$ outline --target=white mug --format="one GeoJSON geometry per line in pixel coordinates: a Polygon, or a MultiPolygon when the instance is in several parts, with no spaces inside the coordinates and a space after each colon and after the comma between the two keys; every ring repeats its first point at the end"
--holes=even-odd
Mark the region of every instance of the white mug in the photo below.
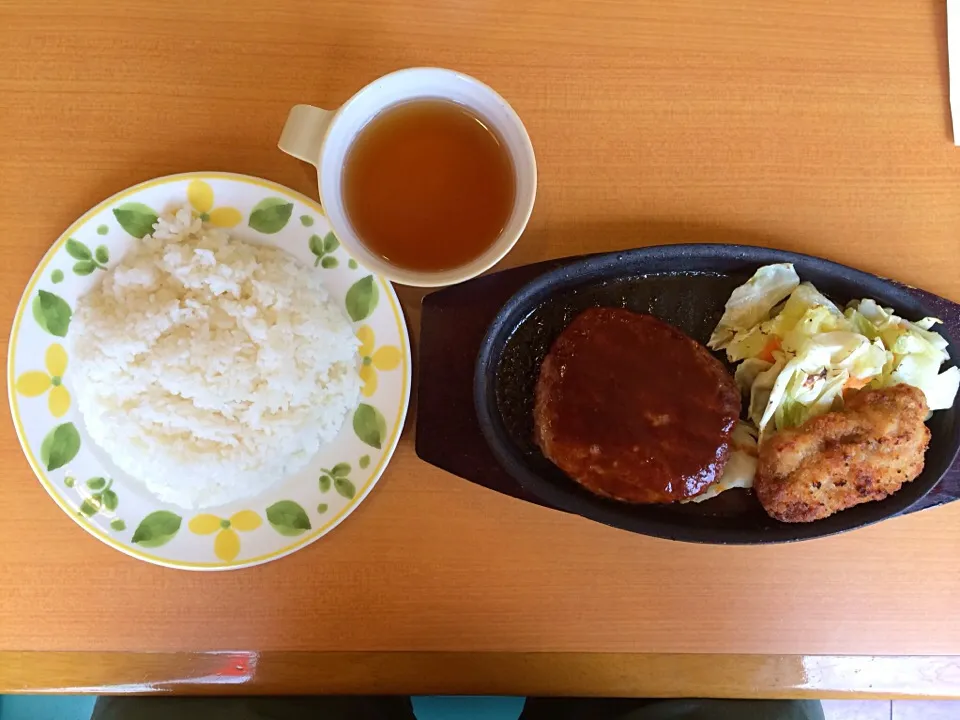
{"type": "Polygon", "coordinates": [[[440,68],[410,68],[383,76],[359,91],[335,112],[298,104],[291,109],[278,144],[281,150],[317,167],[320,200],[332,229],[349,254],[370,270],[390,280],[407,285],[432,287],[457,283],[481,274],[505,256],[523,233],[533,208],[537,182],[536,162],[531,142],[524,126],[513,108],[490,87],[464,74],[440,68]],[[396,266],[367,248],[354,230],[346,214],[342,194],[342,171],[347,153],[358,134],[368,122],[385,109],[400,103],[421,98],[442,99],[452,101],[473,111],[493,127],[510,154],[515,172],[515,202],[510,216],[498,239],[478,257],[459,267],[435,272],[412,270],[396,266]]]}

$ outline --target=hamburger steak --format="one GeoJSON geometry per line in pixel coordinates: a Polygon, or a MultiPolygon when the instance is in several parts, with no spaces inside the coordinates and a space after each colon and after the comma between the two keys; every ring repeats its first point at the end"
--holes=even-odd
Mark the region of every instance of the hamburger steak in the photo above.
{"type": "Polygon", "coordinates": [[[542,364],[536,389],[534,412],[534,440],[546,457],[587,490],[602,496],[633,503],[667,503],[695,496],[720,477],[730,451],[730,437],[740,412],[740,393],[731,375],[705,348],[675,328],[651,316],[616,308],[592,308],[580,313],[558,337],[542,364]]]}

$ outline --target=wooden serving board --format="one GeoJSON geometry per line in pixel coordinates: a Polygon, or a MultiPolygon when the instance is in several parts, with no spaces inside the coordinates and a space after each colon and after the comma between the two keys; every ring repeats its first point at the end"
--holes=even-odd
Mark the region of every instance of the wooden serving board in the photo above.
{"type": "MultiPolygon", "coordinates": [[[[521,287],[541,274],[583,258],[579,256],[542,262],[499,272],[427,295],[423,300],[419,355],[419,383],[416,440],[417,456],[429,463],[481,486],[532,503],[547,506],[543,501],[524,491],[498,463],[481,434],[474,407],[473,378],[478,350],[490,323],[505,302],[521,287]]],[[[959,458],[930,492],[904,512],[911,513],[960,499],[960,462],[959,458]]],[[[960,306],[923,290],[907,288],[939,311],[938,316],[945,322],[936,330],[960,339],[960,306]]]]}

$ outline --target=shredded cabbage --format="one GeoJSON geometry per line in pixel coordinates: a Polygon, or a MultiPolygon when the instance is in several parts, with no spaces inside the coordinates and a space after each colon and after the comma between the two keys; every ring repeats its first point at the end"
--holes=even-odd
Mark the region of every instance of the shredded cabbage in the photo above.
{"type": "Polygon", "coordinates": [[[799,278],[792,264],[776,264],[759,268],[750,280],[733,291],[725,306],[725,311],[708,343],[709,348],[717,350],[726,348],[738,332],[747,330],[767,319],[773,309],[799,285],[799,278]]]}
{"type": "Polygon", "coordinates": [[[903,383],[912,385],[924,391],[930,411],[951,408],[960,389],[960,369],[952,366],[940,373],[940,366],[949,359],[947,340],[933,329],[941,321],[930,316],[911,323],[870,299],[851,302],[843,311],[808,282],[801,283],[791,263],[760,267],[748,282],[734,290],[708,344],[712,349],[725,351],[729,361],[738,363],[734,378],[743,395],[748,398],[747,421],[740,421],[733,432],[732,450],[722,477],[699,495],[684,502],[701,502],[733,487],[752,488],[757,465],[758,441],[782,429],[798,426],[812,418],[843,406],[845,392],[881,388],[903,383]]]}
{"type": "Polygon", "coordinates": [[[960,386],[960,371],[954,366],[940,373],[940,365],[949,358],[946,339],[932,329],[941,321],[928,317],[915,322],[907,321],[869,298],[853,302],[843,311],[808,282],[801,283],[791,264],[762,266],[746,284],[734,290],[709,344],[713,349],[724,349],[730,362],[740,362],[734,378],[744,394],[749,396],[748,419],[756,425],[761,440],[770,433],[802,424],[812,417],[843,407],[844,392],[868,388],[881,388],[904,382],[922,389],[931,411],[952,407],[960,386]]]}
{"type": "Polygon", "coordinates": [[[756,430],[745,422],[739,421],[732,432],[731,441],[732,449],[720,479],[707,487],[700,495],[680,501],[684,503],[691,502],[698,503],[716,496],[720,493],[733,488],[752,488],[756,472],[758,460],[758,444],[756,430]]]}
{"type": "Polygon", "coordinates": [[[742,394],[749,394],[757,379],[760,374],[769,370],[773,365],[773,363],[757,358],[748,358],[738,365],[735,371],[735,380],[742,394]]]}

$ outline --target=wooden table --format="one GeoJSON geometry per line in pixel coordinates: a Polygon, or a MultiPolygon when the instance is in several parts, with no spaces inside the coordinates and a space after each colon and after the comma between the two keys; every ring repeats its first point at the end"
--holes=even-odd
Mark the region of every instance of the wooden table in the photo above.
{"type": "MultiPolygon", "coordinates": [[[[939,0],[795,1],[789,0],[528,0],[329,0],[18,3],[0,2],[0,250],[0,306],[9,319],[32,269],[60,232],[87,208],[123,187],[171,172],[213,169],[260,175],[316,197],[313,170],[280,153],[275,144],[289,106],[302,101],[334,107],[375,76],[404,66],[437,65],[461,69],[490,83],[511,101],[530,129],[540,168],[540,193],[528,232],[508,259],[510,265],[577,253],[683,241],[748,242],[818,254],[960,299],[960,155],[949,130],[944,3],[939,0]]],[[[777,547],[704,547],[646,539],[496,495],[425,465],[414,455],[412,423],[378,488],[342,528],[295,555],[253,570],[195,575],[136,562],[97,541],[65,518],[31,474],[5,412],[0,419],[0,690],[83,689],[272,692],[469,692],[756,696],[863,694],[960,696],[960,503],[916,514],[835,538],[777,547]]],[[[420,291],[399,289],[415,333],[420,291]]]]}

